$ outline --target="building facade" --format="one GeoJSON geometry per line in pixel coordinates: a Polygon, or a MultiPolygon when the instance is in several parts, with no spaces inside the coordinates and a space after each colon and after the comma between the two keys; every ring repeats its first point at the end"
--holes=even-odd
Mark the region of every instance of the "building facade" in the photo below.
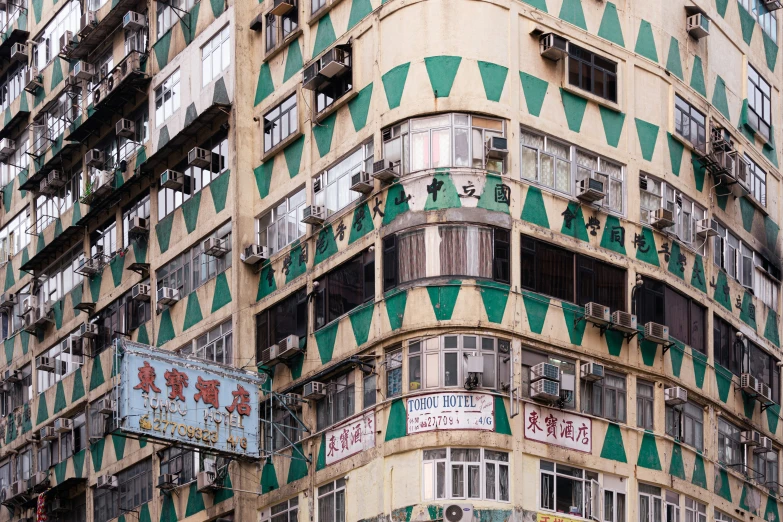
{"type": "Polygon", "coordinates": [[[783,78],[776,0],[483,0],[266,0],[259,2],[175,0],[17,0],[0,3],[0,185],[0,273],[5,272],[0,317],[5,359],[0,358],[0,521],[36,520],[38,509],[57,521],[423,521],[427,520],[661,522],[781,522],[780,327],[780,121],[783,78]],[[121,359],[113,347],[119,337],[260,375],[261,459],[241,459],[171,443],[158,433],[140,437],[123,432],[117,404],[121,359]]]}

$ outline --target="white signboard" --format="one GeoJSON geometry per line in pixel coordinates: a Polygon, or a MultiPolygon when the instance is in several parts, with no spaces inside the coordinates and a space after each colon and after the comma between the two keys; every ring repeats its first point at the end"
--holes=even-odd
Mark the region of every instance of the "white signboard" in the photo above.
{"type": "Polygon", "coordinates": [[[494,430],[494,401],[492,395],[473,393],[458,393],[439,393],[412,397],[407,400],[407,433],[410,434],[430,431],[460,429],[475,430],[494,430]]]}
{"type": "Polygon", "coordinates": [[[592,453],[592,420],[586,417],[525,402],[524,423],[524,433],[526,439],[532,440],[587,453],[592,453]]]}
{"type": "Polygon", "coordinates": [[[326,432],[326,455],[325,459],[326,465],[330,465],[343,459],[371,448],[375,446],[375,416],[374,412],[368,412],[336,428],[326,432]]]}

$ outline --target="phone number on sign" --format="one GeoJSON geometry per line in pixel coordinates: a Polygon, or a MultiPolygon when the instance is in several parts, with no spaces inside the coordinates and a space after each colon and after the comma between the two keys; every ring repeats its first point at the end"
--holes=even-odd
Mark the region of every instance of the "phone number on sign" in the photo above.
{"type": "MultiPolygon", "coordinates": [[[[154,419],[151,421],[147,415],[140,419],[139,425],[141,429],[159,432],[165,434],[170,427],[169,436],[177,434],[182,437],[187,437],[196,441],[200,441],[206,443],[216,444],[219,439],[218,432],[204,429],[163,419],[154,419]]],[[[237,442],[242,449],[247,449],[247,442],[246,438],[230,437],[229,445],[235,447],[237,442]]]]}
{"type": "Polygon", "coordinates": [[[409,419],[409,430],[414,431],[443,428],[454,427],[458,428],[463,427],[469,427],[479,429],[492,429],[493,419],[491,416],[475,416],[467,417],[456,415],[431,415],[429,416],[419,416],[409,419]]]}

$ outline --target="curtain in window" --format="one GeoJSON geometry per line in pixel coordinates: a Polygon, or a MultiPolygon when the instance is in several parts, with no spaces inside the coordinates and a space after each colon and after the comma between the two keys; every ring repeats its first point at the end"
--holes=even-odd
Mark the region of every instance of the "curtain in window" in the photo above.
{"type": "Polygon", "coordinates": [[[452,226],[439,227],[441,240],[440,247],[440,254],[441,266],[440,275],[459,275],[492,278],[492,232],[488,229],[476,227],[452,226]]]}
{"type": "Polygon", "coordinates": [[[426,265],[425,230],[421,229],[409,233],[401,234],[398,239],[399,251],[399,280],[401,283],[422,278],[426,276],[426,265]]]}

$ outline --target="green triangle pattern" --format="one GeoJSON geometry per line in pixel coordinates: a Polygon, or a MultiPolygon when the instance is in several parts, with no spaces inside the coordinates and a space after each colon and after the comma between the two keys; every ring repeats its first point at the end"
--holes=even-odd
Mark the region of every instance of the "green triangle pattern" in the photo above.
{"type": "Polygon", "coordinates": [[[645,20],[641,20],[634,52],[658,64],[658,56],[653,31],[650,23],[645,20]]]}
{"type": "Polygon", "coordinates": [[[304,455],[301,443],[297,443],[294,447],[293,455],[291,459],[289,471],[286,484],[289,484],[295,481],[306,477],[308,472],[306,460],[296,455],[304,455]]]}
{"type": "Polygon", "coordinates": [[[534,116],[539,117],[548,87],[548,82],[525,72],[520,71],[519,74],[522,87],[528,112],[534,116]]]}
{"type": "Polygon", "coordinates": [[[212,300],[211,313],[215,312],[232,301],[231,293],[225,272],[222,272],[216,276],[215,285],[212,300]]]}
{"type": "Polygon", "coordinates": [[[385,443],[395,439],[405,437],[407,433],[407,419],[405,406],[402,401],[402,399],[395,399],[392,402],[387,423],[385,437],[385,443]]]}
{"type": "Polygon", "coordinates": [[[382,76],[382,80],[389,108],[392,109],[399,107],[406,82],[407,77],[410,66],[410,62],[396,66],[388,71],[382,76]]]}
{"type": "Polygon", "coordinates": [[[775,71],[775,69],[779,47],[766,33],[766,32],[762,30],[762,34],[765,53],[766,63],[769,70],[773,72],[775,71]]]}
{"type": "Polygon", "coordinates": [[[90,377],[89,392],[93,391],[105,383],[105,379],[103,370],[102,365],[101,357],[99,356],[94,358],[90,377]]]}
{"type": "Polygon", "coordinates": [[[623,130],[625,118],[625,113],[612,110],[603,106],[599,106],[599,111],[601,116],[605,138],[608,145],[617,148],[623,130]]]}
{"type": "Polygon", "coordinates": [[[351,313],[349,317],[355,339],[357,346],[361,346],[367,342],[374,313],[374,305],[371,303],[368,304],[351,313]]]}
{"type": "Polygon", "coordinates": [[[527,192],[521,216],[521,219],[539,226],[546,229],[550,228],[549,222],[542,194],[540,189],[534,186],[529,186],[527,192]]]}
{"type": "Polygon", "coordinates": [[[668,472],[669,474],[682,480],[687,480],[685,471],[681,445],[675,442],[672,448],[672,453],[668,472]]]}
{"type": "MultiPolygon", "coordinates": [[[[283,151],[290,179],[294,177],[300,172],[301,160],[305,139],[303,134],[286,147],[283,151]]],[[[265,181],[265,192],[263,198],[268,194],[269,186],[271,180],[273,160],[275,158],[270,158],[268,165],[268,173],[262,173],[267,176],[263,181],[259,182],[257,177],[257,183],[264,183],[265,181]]],[[[259,184],[259,191],[261,191],[261,185],[259,184]]]]}
{"type": "Polygon", "coordinates": [[[407,300],[407,291],[403,290],[404,291],[396,291],[388,293],[385,298],[386,310],[392,332],[402,327],[407,300]]]}
{"type": "Polygon", "coordinates": [[[723,403],[727,403],[727,402],[731,388],[732,378],[732,372],[716,363],[715,366],[715,371],[716,383],[720,399],[723,403]]]}
{"type": "Polygon", "coordinates": [[[625,256],[627,255],[624,243],[620,243],[612,240],[614,231],[618,231],[622,228],[618,218],[613,215],[607,215],[606,220],[603,226],[603,231],[600,246],[603,248],[616,252],[625,256]]]}
{"type": "Polygon", "coordinates": [[[754,331],[757,330],[757,326],[755,316],[755,311],[752,315],[750,309],[753,304],[753,298],[752,294],[748,291],[746,291],[743,297],[741,310],[740,311],[740,319],[753,329],[754,331]]]}
{"type": "Polygon", "coordinates": [[[316,466],[316,471],[322,470],[326,468],[326,435],[324,432],[321,437],[321,440],[318,452],[318,456],[316,466]]]}
{"type": "Polygon", "coordinates": [[[672,172],[674,175],[679,177],[681,169],[682,159],[684,150],[684,146],[681,142],[674,138],[671,133],[667,132],[667,139],[672,172]]]}
{"type": "Polygon", "coordinates": [[[448,97],[461,62],[462,58],[458,56],[451,56],[444,55],[440,56],[425,57],[425,65],[433,92],[436,98],[448,97]]]}
{"type": "Polygon", "coordinates": [[[303,61],[301,49],[298,40],[295,40],[288,46],[283,77],[283,84],[303,68],[303,61]]]}
{"type": "MultiPolygon", "coordinates": [[[[48,408],[45,397],[44,392],[38,395],[37,403],[38,402],[37,414],[36,421],[36,425],[40,425],[46,423],[49,417],[48,408]]],[[[13,418],[13,416],[9,416],[9,420],[13,418]]]]}
{"type": "MultiPolygon", "coordinates": [[[[268,196],[273,170],[274,160],[274,156],[266,162],[253,169],[254,175],[260,199],[263,199],[268,196]]],[[[167,241],[165,245],[169,245],[167,241]]],[[[157,231],[157,224],[156,226],[156,233],[157,231]]]]}
{"type": "Polygon", "coordinates": [[[428,193],[424,208],[425,211],[435,210],[439,210],[447,208],[457,208],[461,207],[461,202],[455,186],[449,174],[443,173],[436,173],[433,177],[430,185],[436,184],[442,188],[438,191],[434,191],[430,193],[428,187],[428,193]]]}
{"type": "Polygon", "coordinates": [[[587,104],[587,99],[560,88],[561,98],[567,121],[569,129],[574,132],[580,132],[582,122],[587,104]]]}
{"type": "Polygon", "coordinates": [[[156,224],[155,229],[157,239],[160,253],[164,253],[168,250],[169,246],[173,221],[174,213],[171,213],[156,224]]]}
{"type": "Polygon", "coordinates": [[[72,392],[72,397],[71,402],[73,403],[77,401],[85,396],[85,392],[83,380],[82,375],[82,368],[80,367],[74,372],[72,392]]]}
{"type": "Polygon", "coordinates": [[[700,487],[706,490],[708,488],[705,467],[702,455],[697,453],[695,457],[694,465],[694,469],[692,475],[691,482],[695,485],[700,487]]]}
{"type": "Polygon", "coordinates": [[[566,302],[561,303],[564,319],[568,332],[571,344],[578,346],[581,346],[586,326],[586,321],[580,320],[584,315],[584,308],[566,302]]]}
{"type": "Polygon", "coordinates": [[[766,416],[768,424],[768,429],[772,434],[776,434],[777,430],[778,423],[780,419],[780,412],[781,408],[779,404],[774,404],[767,408],[766,412],[766,416]]]}
{"type": "Polygon", "coordinates": [[[336,241],[331,223],[320,231],[316,244],[314,260],[314,265],[317,265],[338,252],[336,241]],[[321,248],[317,247],[320,242],[321,248]]]}
{"type": "Polygon", "coordinates": [[[622,348],[624,341],[624,336],[623,332],[612,330],[607,330],[605,334],[606,342],[608,351],[611,356],[619,357],[622,353],[622,348]]]}
{"type": "Polygon", "coordinates": [[[654,434],[648,431],[644,433],[637,461],[637,465],[644,468],[661,471],[662,469],[655,437],[654,434]]]}
{"type": "Polygon", "coordinates": [[[559,14],[559,18],[566,22],[570,23],[586,31],[588,31],[583,10],[581,0],[563,0],[559,14]]]}
{"type": "Polygon", "coordinates": [[[616,4],[607,1],[597,35],[618,45],[624,48],[625,44],[622,29],[617,11],[616,4]]]}
{"type": "Polygon", "coordinates": [[[508,299],[510,289],[509,285],[506,285],[492,281],[483,281],[477,283],[487,317],[490,322],[498,324],[502,323],[508,299]]]}
{"type": "Polygon", "coordinates": [[[161,508],[159,522],[177,522],[178,519],[172,495],[168,494],[164,494],[162,497],[161,508]]]}
{"type": "Polygon", "coordinates": [[[156,346],[160,347],[175,337],[174,328],[171,316],[170,309],[166,308],[161,314],[156,346]]]}
{"type": "Polygon", "coordinates": [[[548,297],[523,290],[523,301],[530,330],[538,335],[542,333],[550,302],[548,297]]]}
{"type": "Polygon", "coordinates": [[[352,0],[347,30],[351,29],[372,12],[372,6],[370,0],[352,0]]]}
{"type": "Polygon", "coordinates": [[[644,365],[650,367],[654,365],[657,352],[658,345],[653,342],[645,340],[639,340],[639,347],[641,352],[644,365]]]}
{"type": "Polygon", "coordinates": [[[500,175],[491,174],[487,173],[485,177],[485,184],[482,193],[476,207],[488,210],[510,214],[510,202],[498,202],[496,196],[503,188],[505,181],[500,175]]]}
{"type": "Polygon", "coordinates": [[[638,118],[635,118],[638,139],[643,159],[647,161],[652,161],[659,131],[659,127],[653,123],[647,122],[638,118]]]}
{"type": "Polygon", "coordinates": [[[767,309],[767,318],[765,326],[764,337],[775,345],[775,346],[780,347],[780,343],[778,329],[778,317],[776,313],[771,309],[767,309]]]}
{"type": "MultiPolygon", "coordinates": [[[[354,128],[355,132],[358,132],[365,127],[366,124],[373,92],[373,83],[370,83],[358,92],[357,96],[348,102],[349,110],[354,128]]],[[[357,2],[367,1],[369,4],[369,0],[354,0],[354,4],[357,2]]]]}
{"type": "Polygon", "coordinates": [[[699,389],[703,389],[707,363],[707,356],[692,347],[690,347],[691,355],[694,372],[694,379],[696,384],[699,389]]]}
{"type": "Polygon", "coordinates": [[[271,70],[268,62],[264,62],[261,67],[259,73],[255,95],[254,106],[256,106],[273,93],[275,88],[271,75],[271,70]]]}
{"type": "Polygon", "coordinates": [[[57,382],[56,389],[54,407],[53,412],[55,415],[59,413],[65,409],[67,405],[64,389],[62,380],[57,382]]]}
{"type": "Polygon", "coordinates": [[[216,213],[219,213],[224,210],[226,201],[230,178],[231,171],[226,169],[226,171],[216,178],[217,179],[212,180],[209,186],[214,208],[216,213]]]}
{"type": "Polygon", "coordinates": [[[315,332],[315,339],[322,364],[326,364],[332,360],[333,352],[339,324],[339,321],[333,321],[332,323],[315,332]]]}
{"type": "Polygon", "coordinates": [[[159,70],[162,70],[167,65],[169,58],[169,52],[171,40],[172,30],[169,30],[152,45],[158,65],[159,70]]]}
{"type": "Polygon", "coordinates": [[[192,291],[188,296],[187,304],[183,326],[183,332],[194,326],[203,320],[203,317],[197,291],[192,291]]]}
{"type": "Polygon", "coordinates": [[[740,23],[743,40],[747,45],[751,45],[754,30],[756,22],[755,17],[745,9],[741,3],[737,1],[740,23]]]}
{"type": "Polygon", "coordinates": [[[674,340],[675,344],[669,348],[668,352],[670,355],[670,360],[672,368],[672,373],[675,378],[680,378],[682,363],[684,355],[684,345],[679,341],[675,341],[674,340]]]}
{"type": "Polygon", "coordinates": [[[728,475],[726,469],[719,468],[716,473],[714,490],[719,496],[723,498],[729,502],[732,502],[732,498],[728,475]]]}
{"type": "Polygon", "coordinates": [[[705,275],[702,257],[698,255],[694,255],[694,263],[690,285],[700,290],[706,294],[707,293],[706,282],[706,277],[705,275]]]}
{"type": "Polygon", "coordinates": [[[93,465],[94,473],[98,473],[102,467],[103,456],[105,445],[106,438],[103,438],[90,445],[90,451],[92,463],[93,465]]]}
{"type": "Polygon", "coordinates": [[[489,101],[499,102],[502,94],[508,71],[507,67],[489,62],[481,61],[477,61],[478,66],[486,96],[489,101]]]}
{"type": "Polygon", "coordinates": [[[722,305],[730,312],[732,312],[731,296],[730,292],[725,290],[730,288],[728,284],[725,272],[718,270],[717,277],[717,281],[713,295],[713,299],[722,305]]]}
{"type": "Polygon", "coordinates": [[[123,459],[125,450],[126,442],[126,437],[121,434],[114,434],[114,432],[111,436],[115,453],[116,460],[119,461],[123,459]]]}
{"type": "Polygon", "coordinates": [[[313,126],[312,132],[319,152],[320,158],[324,156],[330,151],[333,137],[337,113],[336,111],[318,124],[313,126]]]}
{"type": "Polygon", "coordinates": [[[692,68],[690,86],[692,88],[701,95],[706,98],[707,94],[702,62],[701,58],[698,56],[694,56],[694,60],[692,68]]]}
{"type": "MultiPolygon", "coordinates": [[[[277,478],[274,466],[271,458],[268,458],[263,468],[260,482],[262,495],[264,494],[280,488],[277,478]]],[[[325,435],[325,433],[322,437],[322,445],[325,435]]],[[[319,450],[319,462],[320,460],[320,452],[319,450]]]]}
{"type": "Polygon", "coordinates": [[[387,190],[386,201],[382,223],[382,226],[386,226],[391,223],[400,215],[410,211],[407,197],[405,193],[404,186],[398,183],[395,183],[387,190]]]}
{"type": "Polygon", "coordinates": [[[205,506],[203,496],[203,494],[198,491],[196,482],[192,482],[189,488],[187,506],[186,504],[185,518],[192,516],[205,510],[205,506]]]}
{"type": "Polygon", "coordinates": [[[671,244],[671,248],[668,265],[668,271],[683,280],[684,280],[684,266],[679,265],[678,261],[681,254],[681,249],[679,243],[673,240],[672,240],[671,244]]]}
{"type": "Polygon", "coordinates": [[[568,210],[572,215],[576,216],[571,222],[569,228],[569,224],[564,218],[560,233],[589,243],[589,238],[585,223],[582,207],[575,202],[569,201],[567,208],[563,213],[564,215],[568,210]]]}
{"type": "Polygon", "coordinates": [[[670,42],[666,66],[667,70],[681,80],[684,80],[682,65],[680,54],[679,43],[676,37],[672,36],[670,42]]]}
{"type": "Polygon", "coordinates": [[[350,245],[364,236],[374,230],[374,226],[368,204],[365,201],[354,210],[348,243],[350,245]]]}
{"type": "Polygon", "coordinates": [[[609,423],[606,432],[601,453],[601,458],[617,461],[623,463],[627,463],[627,459],[622,434],[619,425],[613,423],[609,423]]]}
{"type": "Polygon", "coordinates": [[[315,57],[325,50],[336,40],[336,37],[329,12],[319,20],[316,32],[316,36],[312,53],[312,56],[315,57]]]}
{"type": "Polygon", "coordinates": [[[512,435],[510,423],[508,417],[504,399],[500,396],[494,396],[495,416],[495,432],[501,434],[508,435],[512,435]]]}
{"type": "Polygon", "coordinates": [[[456,303],[461,287],[461,281],[451,281],[449,286],[428,286],[427,290],[432,307],[437,321],[446,321],[451,319],[456,303]]]}
{"type": "Polygon", "coordinates": [[[722,77],[718,74],[713,93],[712,104],[731,122],[731,118],[728,103],[725,82],[722,77]]]}
{"type": "Polygon", "coordinates": [[[183,203],[181,207],[186,228],[188,234],[192,233],[195,229],[197,225],[202,191],[199,191],[183,203]]]}

